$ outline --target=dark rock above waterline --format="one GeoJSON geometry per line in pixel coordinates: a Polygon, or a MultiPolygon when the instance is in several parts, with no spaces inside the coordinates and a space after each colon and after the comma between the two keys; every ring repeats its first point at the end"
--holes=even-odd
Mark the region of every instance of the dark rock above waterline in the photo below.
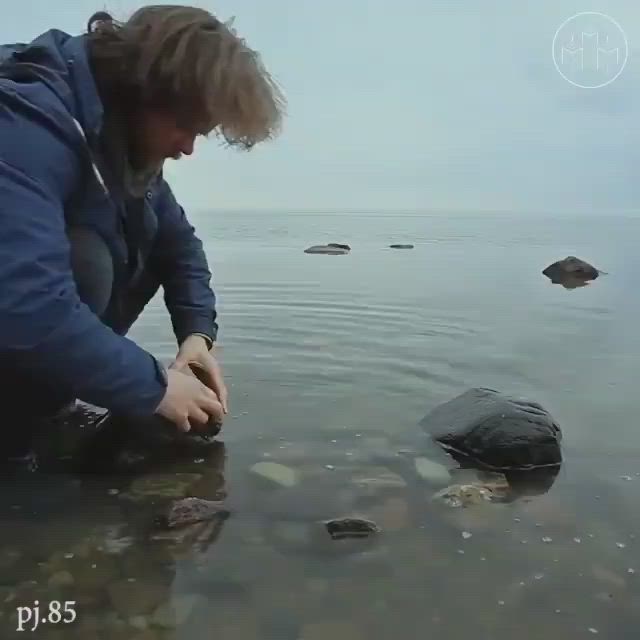
{"type": "Polygon", "coordinates": [[[560,443],[562,436],[560,428],[548,411],[536,402],[527,399],[510,396],[488,388],[472,388],[435,408],[420,421],[420,426],[450,455],[462,465],[500,472],[546,469],[558,470],[562,462],[560,443]]]}
{"type": "Polygon", "coordinates": [[[313,245],[304,250],[305,253],[312,254],[339,255],[344,255],[349,253],[351,248],[348,244],[333,243],[329,243],[325,245],[313,245]]]}
{"type": "Polygon", "coordinates": [[[411,244],[392,244],[388,247],[395,249],[413,249],[415,245],[411,244]]]}
{"type": "Polygon", "coordinates": [[[596,279],[600,275],[600,271],[590,264],[574,256],[568,256],[565,258],[555,262],[546,267],[541,273],[546,276],[555,284],[561,284],[566,286],[566,288],[574,288],[577,286],[584,286],[588,281],[596,279]]]}

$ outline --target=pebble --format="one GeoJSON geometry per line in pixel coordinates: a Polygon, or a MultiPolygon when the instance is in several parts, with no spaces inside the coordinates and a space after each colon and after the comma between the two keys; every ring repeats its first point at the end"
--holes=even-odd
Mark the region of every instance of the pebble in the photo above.
{"type": "Polygon", "coordinates": [[[594,628],[589,628],[588,631],[593,634],[598,634],[598,630],[594,628]]]}
{"type": "Polygon", "coordinates": [[[543,537],[542,540],[545,543],[550,543],[552,542],[552,538],[550,537],[543,537]]]}
{"type": "Polygon", "coordinates": [[[415,469],[419,476],[425,480],[437,484],[448,484],[451,479],[450,471],[443,465],[432,461],[427,458],[421,457],[414,460],[415,469]]]}
{"type": "Polygon", "coordinates": [[[334,470],[335,468],[336,467],[330,464],[326,464],[328,465],[325,465],[325,468],[329,470],[334,470]]]}
{"type": "Polygon", "coordinates": [[[621,542],[616,543],[616,545],[618,548],[622,549],[626,547],[626,544],[621,542]]]}
{"type": "Polygon", "coordinates": [[[204,458],[197,458],[199,459],[195,459],[194,462],[196,464],[201,464],[205,462],[204,458]]]}
{"type": "Polygon", "coordinates": [[[277,463],[271,462],[259,462],[251,467],[251,472],[269,480],[278,485],[286,487],[291,487],[295,485],[298,479],[296,473],[293,469],[277,463]]]}
{"type": "Polygon", "coordinates": [[[461,534],[464,539],[468,539],[472,537],[472,535],[470,532],[464,531],[461,534]]]}
{"type": "Polygon", "coordinates": [[[574,541],[575,542],[579,544],[581,543],[581,538],[577,537],[576,537],[573,539],[574,541]]]}
{"type": "Polygon", "coordinates": [[[621,479],[627,481],[631,481],[632,479],[632,477],[627,475],[622,475],[624,476],[620,476],[621,479]]]}
{"type": "Polygon", "coordinates": [[[119,494],[119,490],[114,488],[110,489],[108,491],[109,496],[110,495],[117,495],[119,494]]]}

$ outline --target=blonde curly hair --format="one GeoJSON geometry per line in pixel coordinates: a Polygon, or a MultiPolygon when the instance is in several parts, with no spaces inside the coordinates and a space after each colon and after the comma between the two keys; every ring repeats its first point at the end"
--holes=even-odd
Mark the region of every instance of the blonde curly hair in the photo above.
{"type": "Polygon", "coordinates": [[[99,91],[106,102],[113,101],[133,108],[149,106],[171,110],[181,122],[187,123],[203,136],[213,132],[222,136],[228,145],[249,149],[258,143],[275,137],[280,131],[286,106],[285,96],[263,65],[258,53],[247,46],[231,27],[230,23],[223,23],[205,9],[179,5],[151,5],[139,9],[124,23],[118,22],[105,12],[95,13],[88,22],[89,55],[99,91]]]}

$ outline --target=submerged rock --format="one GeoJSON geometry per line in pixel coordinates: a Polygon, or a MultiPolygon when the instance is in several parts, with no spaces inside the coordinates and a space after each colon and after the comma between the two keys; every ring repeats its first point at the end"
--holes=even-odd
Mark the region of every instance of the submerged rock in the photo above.
{"type": "Polygon", "coordinates": [[[173,502],[165,512],[156,516],[155,521],[156,525],[163,528],[172,529],[215,519],[227,519],[230,515],[230,511],[224,507],[222,502],[218,501],[214,501],[193,497],[188,497],[183,499],[173,502]]]}
{"type": "Polygon", "coordinates": [[[266,479],[279,486],[292,487],[298,482],[298,476],[294,469],[278,463],[265,461],[257,463],[251,467],[250,471],[254,474],[266,479]]]}
{"type": "Polygon", "coordinates": [[[590,264],[574,256],[567,256],[567,257],[552,264],[546,267],[541,273],[546,276],[555,284],[561,284],[567,288],[574,288],[580,286],[585,286],[587,282],[595,279],[599,276],[600,271],[590,264]]]}
{"type": "Polygon", "coordinates": [[[420,425],[446,452],[463,465],[504,473],[543,470],[555,478],[562,462],[560,443],[562,437],[560,428],[549,413],[538,403],[522,398],[513,397],[488,388],[473,388],[436,407],[420,421],[420,425]]]}
{"type": "Polygon", "coordinates": [[[123,497],[138,500],[143,500],[150,497],[181,498],[185,496],[189,490],[190,486],[201,478],[201,474],[187,473],[169,473],[167,474],[152,474],[135,479],[130,486],[129,493],[121,494],[123,497]]]}
{"type": "Polygon", "coordinates": [[[503,483],[495,482],[488,482],[486,483],[476,482],[469,484],[455,484],[445,488],[433,495],[432,501],[456,508],[461,507],[467,507],[480,505],[489,502],[502,502],[506,501],[509,495],[509,485],[505,479],[503,483]]]}
{"type": "Polygon", "coordinates": [[[344,245],[336,243],[330,243],[325,245],[315,245],[311,246],[304,250],[305,253],[310,254],[342,255],[348,254],[350,252],[350,248],[348,245],[344,245]]]}
{"type": "Polygon", "coordinates": [[[332,539],[337,540],[348,538],[364,538],[369,537],[373,534],[380,532],[380,529],[376,523],[369,520],[358,518],[343,518],[326,521],[325,524],[326,528],[332,539]]]}
{"type": "Polygon", "coordinates": [[[414,460],[416,471],[420,477],[429,482],[435,484],[447,484],[452,479],[449,470],[443,465],[423,457],[419,457],[414,460]]]}

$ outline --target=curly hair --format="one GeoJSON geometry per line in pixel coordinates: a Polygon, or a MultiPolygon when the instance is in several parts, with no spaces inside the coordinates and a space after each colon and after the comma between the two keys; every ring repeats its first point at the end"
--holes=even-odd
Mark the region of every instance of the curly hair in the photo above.
{"type": "Polygon", "coordinates": [[[125,22],[119,22],[103,11],[97,12],[89,19],[87,27],[89,55],[99,92],[106,103],[112,101],[130,108],[155,107],[169,110],[181,121],[204,135],[214,132],[222,136],[228,145],[249,149],[259,142],[275,137],[281,128],[286,102],[281,90],[262,64],[259,54],[248,47],[230,26],[203,9],[178,5],[151,5],[139,9],[125,22]]]}

